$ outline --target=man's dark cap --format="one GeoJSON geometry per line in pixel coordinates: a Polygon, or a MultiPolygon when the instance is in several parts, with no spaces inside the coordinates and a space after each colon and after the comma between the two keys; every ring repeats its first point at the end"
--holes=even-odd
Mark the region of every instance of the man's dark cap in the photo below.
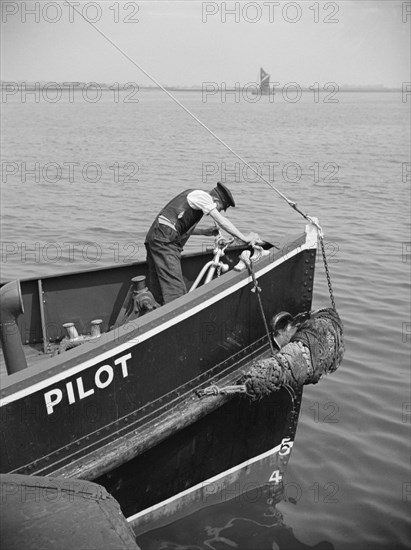
{"type": "Polygon", "coordinates": [[[223,206],[224,211],[229,207],[235,207],[235,202],[231,192],[230,191],[227,187],[222,184],[223,183],[218,182],[216,187],[214,189],[221,201],[223,206]]]}

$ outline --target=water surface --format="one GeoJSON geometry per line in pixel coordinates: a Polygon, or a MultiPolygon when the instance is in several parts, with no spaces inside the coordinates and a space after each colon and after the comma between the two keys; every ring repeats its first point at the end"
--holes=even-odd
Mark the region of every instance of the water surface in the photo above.
{"type": "MultiPolygon", "coordinates": [[[[256,103],[220,103],[217,96],[202,102],[200,93],[178,92],[178,98],[240,155],[256,164],[267,178],[309,215],[318,217],[324,229],[337,308],[345,324],[346,353],[343,364],[334,375],[306,389],[295,444],[285,478],[284,495],[271,507],[265,494],[256,502],[245,499],[212,507],[139,541],[142,548],[228,548],[251,549],[292,548],[381,549],[410,547],[410,426],[411,422],[410,371],[410,176],[403,172],[410,160],[409,108],[396,93],[347,93],[339,95],[339,103],[316,103],[308,97],[297,103],[270,103],[267,97],[256,103]],[[276,524],[268,530],[261,519],[269,506],[276,524]]],[[[161,92],[140,92],[138,103],[114,103],[108,92],[98,104],[64,101],[54,104],[11,101],[3,106],[2,156],[9,172],[2,178],[2,279],[32,277],[144,259],[143,237],[154,216],[166,201],[183,189],[193,187],[211,188],[225,175],[239,206],[227,215],[243,231],[253,230],[274,241],[302,232],[304,221],[282,199],[238,163],[238,159],[161,92]],[[21,174],[23,166],[35,173],[21,174]]],[[[317,264],[314,307],[329,305],[329,294],[320,260],[317,264]]],[[[189,247],[202,247],[205,239],[192,237],[189,247]]]]}

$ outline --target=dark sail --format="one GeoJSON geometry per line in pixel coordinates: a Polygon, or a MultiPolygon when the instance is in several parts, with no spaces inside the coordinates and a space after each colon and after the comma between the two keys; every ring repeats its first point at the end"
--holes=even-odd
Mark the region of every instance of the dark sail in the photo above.
{"type": "Polygon", "coordinates": [[[265,95],[266,94],[268,95],[270,92],[270,86],[269,88],[270,82],[270,76],[269,74],[265,72],[263,68],[261,68],[260,71],[260,87],[261,93],[265,95]]]}

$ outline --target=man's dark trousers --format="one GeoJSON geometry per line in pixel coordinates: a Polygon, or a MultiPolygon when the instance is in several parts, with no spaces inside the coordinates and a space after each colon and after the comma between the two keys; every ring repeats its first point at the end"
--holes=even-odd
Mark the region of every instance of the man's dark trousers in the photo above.
{"type": "Polygon", "coordinates": [[[148,276],[148,285],[149,289],[153,294],[156,301],[161,304],[168,303],[185,294],[187,291],[182,272],[181,265],[181,257],[182,247],[179,241],[177,232],[170,227],[156,222],[151,228],[147,235],[145,245],[147,252],[148,276]]]}

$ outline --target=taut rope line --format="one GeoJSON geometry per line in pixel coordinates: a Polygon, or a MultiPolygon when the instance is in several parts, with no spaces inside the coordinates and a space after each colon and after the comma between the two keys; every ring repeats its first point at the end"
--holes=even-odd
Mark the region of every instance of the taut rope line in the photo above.
{"type": "Polygon", "coordinates": [[[211,135],[237,158],[249,169],[270,187],[298,213],[315,226],[316,226],[320,234],[322,234],[322,229],[314,220],[299,209],[296,202],[290,200],[276,187],[254,168],[239,154],[234,150],[221,138],[204,123],[182,103],[171,93],[158,82],[157,79],[136,62],[107,35],[91,22],[84,17],[83,13],[78,10],[69,0],[66,2],[71,5],[73,10],[77,12],[82,18],[102,36],[137,68],[142,72],[188,114],[192,118],[206,130],[211,135]]]}
{"type": "Polygon", "coordinates": [[[251,257],[249,263],[246,264],[251,275],[253,281],[254,287],[252,290],[257,296],[258,301],[260,310],[264,325],[267,337],[269,343],[272,356],[274,356],[275,352],[269,330],[262,303],[260,294],[262,289],[258,286],[258,282],[255,275],[253,267],[253,262],[251,257]]]}
{"type": "Polygon", "coordinates": [[[125,57],[138,69],[142,72],[190,116],[221,144],[228,150],[259,178],[263,181],[284,200],[286,201],[289,206],[317,228],[319,236],[329,289],[330,291],[330,296],[333,308],[335,309],[335,305],[328,266],[326,260],[323,239],[324,235],[321,226],[316,221],[306,214],[298,207],[296,202],[292,201],[253,167],[238,153],[204,123],[160,83],[157,79],[153,76],[134,60],[108,36],[84,16],[82,12],[77,9],[69,0],[66,1],[72,8],[76,12],[96,31],[104,38],[125,57]]]}

